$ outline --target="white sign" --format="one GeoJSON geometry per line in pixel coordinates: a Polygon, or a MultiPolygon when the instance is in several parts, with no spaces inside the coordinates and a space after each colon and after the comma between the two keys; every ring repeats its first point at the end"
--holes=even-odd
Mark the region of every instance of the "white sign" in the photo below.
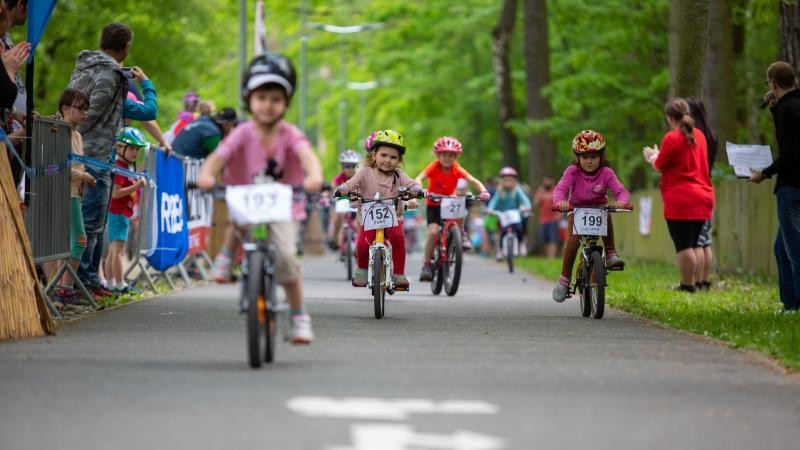
{"type": "Polygon", "coordinates": [[[396,226],[398,223],[397,213],[393,201],[387,200],[388,201],[366,203],[362,205],[361,212],[364,229],[366,231],[384,228],[390,228],[396,226]]]}
{"type": "Polygon", "coordinates": [[[639,203],[639,228],[640,234],[646,236],[650,234],[652,217],[652,197],[641,197],[639,203]]]}
{"type": "Polygon", "coordinates": [[[499,408],[495,405],[481,401],[459,400],[447,400],[438,402],[425,399],[396,399],[392,400],[366,397],[342,398],[320,397],[294,397],[287,402],[288,408],[298,414],[309,417],[344,418],[384,420],[407,420],[411,414],[456,414],[460,415],[471,414],[498,414],[499,408]]]}
{"type": "Polygon", "coordinates": [[[226,187],[226,200],[230,215],[234,222],[241,225],[278,222],[288,222],[292,220],[292,190],[291,186],[274,183],[232,186],[226,187]]]}
{"type": "Polygon", "coordinates": [[[502,228],[520,223],[522,222],[521,213],[520,209],[512,209],[510,210],[502,211],[498,212],[499,220],[502,228]]]}
{"type": "MultiPolygon", "coordinates": [[[[203,227],[209,228],[212,226],[213,208],[213,197],[211,193],[205,192],[198,188],[186,189],[186,200],[188,223],[187,223],[189,231],[203,227]]],[[[203,160],[199,160],[191,158],[183,159],[186,183],[196,183],[197,179],[203,160]]]]}
{"type": "Polygon", "coordinates": [[[345,447],[329,447],[329,450],[384,450],[429,449],[476,450],[495,450],[504,448],[504,441],[500,438],[464,430],[458,430],[452,434],[417,433],[410,425],[396,424],[356,424],[351,427],[351,434],[354,445],[345,447]]]}
{"type": "Polygon", "coordinates": [[[444,219],[460,219],[466,217],[467,213],[466,206],[466,201],[465,197],[446,197],[441,199],[441,217],[444,219]]]}
{"type": "Polygon", "coordinates": [[[573,215],[573,232],[575,235],[592,236],[607,236],[607,221],[608,213],[606,210],[594,208],[575,208],[573,215]]]}
{"type": "Polygon", "coordinates": [[[751,177],[750,168],[761,170],[771,165],[773,161],[771,151],[769,146],[761,145],[737,145],[726,141],[726,147],[729,163],[734,169],[735,175],[739,177],[747,178],[751,177]]]}
{"type": "Polygon", "coordinates": [[[337,199],[335,205],[335,213],[345,213],[356,212],[357,210],[351,207],[350,199],[337,199]]]}

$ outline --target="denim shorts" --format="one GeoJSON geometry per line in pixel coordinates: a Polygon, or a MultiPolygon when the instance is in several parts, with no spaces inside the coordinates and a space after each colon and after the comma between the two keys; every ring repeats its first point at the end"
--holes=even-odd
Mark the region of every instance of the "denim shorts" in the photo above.
{"type": "Polygon", "coordinates": [[[539,238],[542,243],[560,243],[560,237],[559,220],[550,222],[546,223],[539,224],[539,238]]]}
{"type": "Polygon", "coordinates": [[[119,214],[112,213],[108,213],[107,225],[109,242],[118,241],[126,242],[128,237],[130,222],[130,218],[124,216],[119,214]]]}

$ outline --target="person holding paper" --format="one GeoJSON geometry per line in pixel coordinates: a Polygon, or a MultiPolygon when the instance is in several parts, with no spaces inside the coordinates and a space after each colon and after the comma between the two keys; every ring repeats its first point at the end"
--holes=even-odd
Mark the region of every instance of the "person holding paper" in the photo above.
{"type": "Polygon", "coordinates": [[[663,137],[660,151],[658,146],[643,148],[644,159],[661,173],[660,189],[664,206],[664,216],[677,253],[677,263],[681,280],[677,290],[689,292],[696,292],[696,274],[698,266],[698,254],[703,251],[698,246],[698,240],[704,223],[711,219],[714,202],[714,191],[709,172],[706,140],[704,134],[695,127],[687,102],[681,98],[674,98],[668,102],[665,108],[666,118],[672,130],[663,137]]]}
{"type": "Polygon", "coordinates": [[[764,98],[764,102],[769,105],[773,116],[778,152],[778,156],[770,166],[762,170],[751,169],[750,182],[759,183],[778,174],[774,191],[777,200],[778,228],[774,248],[777,263],[780,298],[786,311],[795,311],[800,309],[800,94],[795,85],[796,74],[792,66],[785,62],[775,62],[768,67],[767,74],[768,91],[764,98]]]}

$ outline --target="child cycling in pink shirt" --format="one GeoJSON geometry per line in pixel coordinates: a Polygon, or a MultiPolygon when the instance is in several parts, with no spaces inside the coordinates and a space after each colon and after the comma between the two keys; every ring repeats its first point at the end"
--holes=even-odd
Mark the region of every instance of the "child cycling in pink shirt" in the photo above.
{"type": "MultiPolygon", "coordinates": [[[[597,206],[609,204],[607,193],[609,189],[613,192],[615,200],[612,206],[622,208],[630,203],[630,194],[619,180],[605,156],[606,142],[602,134],[592,130],[584,130],[577,134],[573,140],[572,147],[575,158],[573,162],[566,170],[554,190],[553,205],[563,212],[567,211],[571,206],[578,207],[597,206]]],[[[563,302],[568,295],[572,272],[579,245],[579,237],[573,234],[573,217],[569,216],[567,234],[563,248],[561,276],[553,290],[553,301],[563,302]]],[[[618,256],[615,246],[612,222],[609,216],[607,229],[608,233],[603,239],[609,268],[623,269],[625,262],[618,256]]]]}

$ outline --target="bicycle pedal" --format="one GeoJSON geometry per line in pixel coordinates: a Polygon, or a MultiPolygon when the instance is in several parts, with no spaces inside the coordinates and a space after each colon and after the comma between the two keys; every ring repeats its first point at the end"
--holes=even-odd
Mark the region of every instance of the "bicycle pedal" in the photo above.
{"type": "Polygon", "coordinates": [[[409,291],[409,287],[395,287],[395,291],[400,292],[407,292],[409,291]]]}
{"type": "Polygon", "coordinates": [[[606,269],[609,271],[624,271],[624,266],[622,267],[610,267],[606,269]]]}

